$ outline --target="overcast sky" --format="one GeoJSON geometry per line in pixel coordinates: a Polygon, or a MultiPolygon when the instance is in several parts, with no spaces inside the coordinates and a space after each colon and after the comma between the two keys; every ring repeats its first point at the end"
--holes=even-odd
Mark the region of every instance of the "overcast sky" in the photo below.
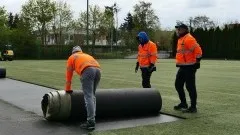
{"type": "MultiPolygon", "coordinates": [[[[144,0],[152,3],[152,7],[155,11],[156,15],[160,18],[161,27],[165,29],[166,28],[171,29],[175,26],[176,20],[186,21],[190,16],[205,15],[211,19],[219,24],[227,23],[233,21],[240,21],[240,0],[144,0]]],[[[89,0],[89,4],[92,5],[98,4],[102,9],[105,6],[111,6],[115,1],[120,8],[119,17],[119,24],[121,24],[126,16],[128,12],[133,12],[133,6],[139,2],[139,0],[89,0]]],[[[5,6],[6,10],[9,12],[17,13],[20,12],[22,4],[27,3],[25,2],[29,0],[1,0],[0,6],[5,6]]],[[[70,5],[75,17],[78,17],[79,11],[86,11],[86,6],[87,0],[62,0],[67,2],[70,5]]]]}

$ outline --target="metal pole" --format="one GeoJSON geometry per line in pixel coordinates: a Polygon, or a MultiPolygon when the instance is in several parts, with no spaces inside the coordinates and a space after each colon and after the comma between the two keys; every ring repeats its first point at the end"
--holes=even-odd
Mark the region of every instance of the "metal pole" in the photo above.
{"type": "Polygon", "coordinates": [[[112,54],[113,46],[113,35],[114,27],[113,22],[114,24],[113,19],[112,17],[112,23],[111,30],[112,28],[111,33],[111,52],[112,54]]]}
{"type": "Polygon", "coordinates": [[[114,24],[114,15],[113,6],[110,8],[112,13],[111,24],[111,52],[112,54],[113,46],[113,36],[114,26],[113,22],[114,24]]]}
{"type": "Polygon", "coordinates": [[[87,29],[86,27],[87,31],[87,47],[89,44],[89,0],[87,0],[87,29]]]}
{"type": "Polygon", "coordinates": [[[118,10],[116,6],[116,47],[118,44],[118,10]]]}

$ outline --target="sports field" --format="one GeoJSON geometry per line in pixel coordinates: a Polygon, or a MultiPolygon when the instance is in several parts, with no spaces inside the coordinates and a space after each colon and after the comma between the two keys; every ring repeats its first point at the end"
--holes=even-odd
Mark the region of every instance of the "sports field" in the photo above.
{"type": "MultiPolygon", "coordinates": [[[[133,128],[108,131],[98,132],[94,132],[91,134],[104,135],[137,135],[141,134],[148,135],[226,135],[240,135],[240,61],[208,60],[202,60],[201,69],[197,71],[197,75],[198,107],[198,113],[194,114],[185,114],[173,110],[173,106],[179,103],[178,97],[174,87],[174,81],[177,70],[173,59],[162,59],[157,64],[157,72],[154,72],[151,80],[152,86],[159,90],[163,99],[163,105],[162,112],[187,118],[187,119],[169,123],[159,124],[133,128]]],[[[45,61],[41,60],[37,61],[27,60],[17,60],[9,62],[1,61],[0,66],[7,68],[7,76],[13,78],[35,83],[59,89],[64,89],[65,79],[65,69],[66,61],[62,60],[47,60],[45,61]]],[[[99,60],[102,68],[102,77],[99,88],[136,88],[141,87],[141,75],[139,71],[136,75],[134,71],[135,65],[135,60],[99,60]]],[[[79,77],[75,74],[73,85],[74,90],[80,90],[80,84],[79,77]]],[[[187,98],[189,100],[188,95],[187,98]]]]}

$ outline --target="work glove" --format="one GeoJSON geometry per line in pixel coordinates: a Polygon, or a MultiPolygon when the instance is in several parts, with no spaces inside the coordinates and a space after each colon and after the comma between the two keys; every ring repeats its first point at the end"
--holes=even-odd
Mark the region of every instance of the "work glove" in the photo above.
{"type": "Polygon", "coordinates": [[[148,71],[151,72],[156,71],[156,68],[152,62],[148,68],[148,71]]]}
{"type": "Polygon", "coordinates": [[[66,90],[66,93],[70,94],[74,91],[71,90],[66,90]]]}
{"type": "Polygon", "coordinates": [[[200,58],[196,58],[196,62],[199,63],[200,63],[201,59],[201,56],[200,58]]]}
{"type": "Polygon", "coordinates": [[[196,58],[196,63],[194,65],[195,69],[199,69],[200,67],[201,56],[200,58],[196,58]]]}
{"type": "Polygon", "coordinates": [[[136,65],[135,70],[135,72],[136,74],[139,68],[139,62],[137,62],[136,65]]]}
{"type": "Polygon", "coordinates": [[[200,67],[200,62],[196,62],[194,65],[195,69],[199,69],[200,67]]]}

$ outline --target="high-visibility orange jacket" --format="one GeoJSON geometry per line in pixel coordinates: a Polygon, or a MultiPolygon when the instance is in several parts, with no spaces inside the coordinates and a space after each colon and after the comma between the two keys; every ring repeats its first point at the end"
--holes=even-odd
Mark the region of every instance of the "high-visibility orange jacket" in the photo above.
{"type": "Polygon", "coordinates": [[[100,66],[98,62],[91,56],[82,52],[78,52],[73,54],[68,58],[67,64],[66,77],[66,85],[65,89],[66,91],[71,90],[71,82],[73,74],[73,70],[74,71],[79,75],[81,75],[84,69],[86,69],[88,67],[95,67],[100,68],[100,66]]]}
{"type": "Polygon", "coordinates": [[[200,46],[195,39],[190,33],[189,33],[184,36],[178,39],[177,49],[176,58],[176,65],[179,66],[184,66],[193,65],[197,62],[196,58],[201,58],[202,56],[202,50],[200,46]]]}
{"type": "Polygon", "coordinates": [[[149,67],[151,63],[154,64],[156,63],[157,59],[157,48],[156,44],[151,41],[148,41],[146,44],[142,45],[140,44],[138,47],[138,60],[140,67],[149,67]]]}

